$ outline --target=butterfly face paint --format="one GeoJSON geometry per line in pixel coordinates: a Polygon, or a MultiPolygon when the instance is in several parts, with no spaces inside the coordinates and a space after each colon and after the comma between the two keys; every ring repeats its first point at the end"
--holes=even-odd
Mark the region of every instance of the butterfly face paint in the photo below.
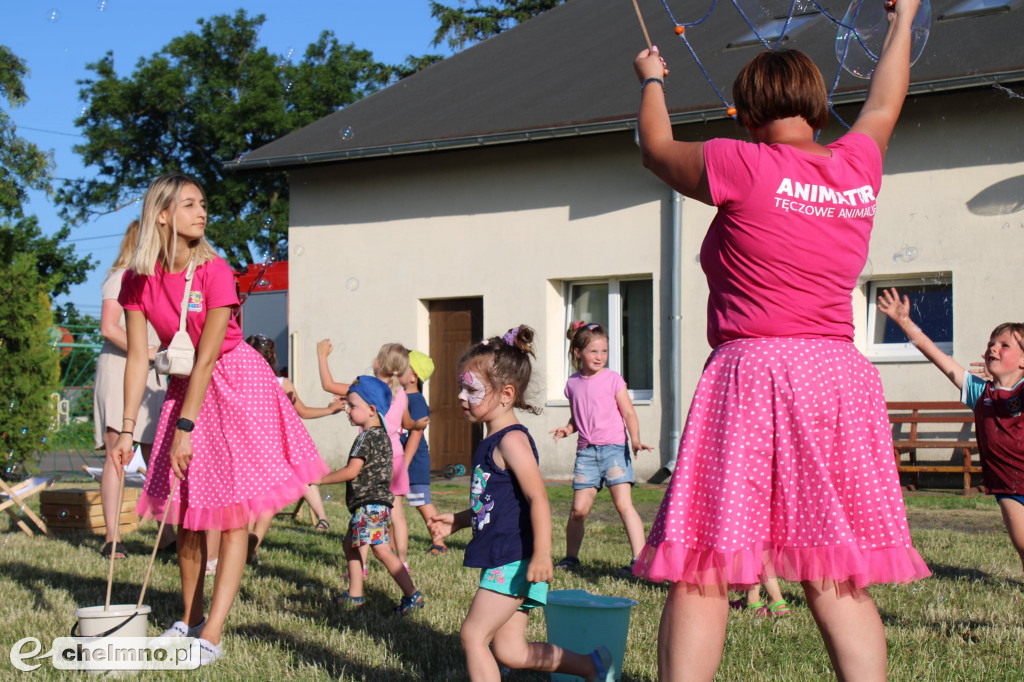
{"type": "Polygon", "coordinates": [[[464,400],[469,404],[473,406],[479,405],[484,399],[486,395],[486,387],[477,376],[470,371],[465,371],[459,377],[459,382],[462,389],[458,395],[460,401],[464,400]]]}

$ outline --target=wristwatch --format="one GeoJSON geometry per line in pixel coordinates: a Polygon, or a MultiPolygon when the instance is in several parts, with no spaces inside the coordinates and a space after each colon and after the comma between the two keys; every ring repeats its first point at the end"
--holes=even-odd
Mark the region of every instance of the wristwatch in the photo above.
{"type": "Polygon", "coordinates": [[[176,423],[176,429],[186,432],[192,432],[195,426],[194,422],[188,419],[184,418],[179,418],[176,423]]]}

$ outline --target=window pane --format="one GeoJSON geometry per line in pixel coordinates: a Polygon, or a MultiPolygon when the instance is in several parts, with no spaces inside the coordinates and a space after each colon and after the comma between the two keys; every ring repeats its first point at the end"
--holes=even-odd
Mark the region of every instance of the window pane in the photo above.
{"type": "Polygon", "coordinates": [[[631,390],[653,390],[653,288],[651,279],[620,282],[620,292],[622,308],[622,375],[631,390]]]}
{"type": "Polygon", "coordinates": [[[608,330],[608,283],[598,283],[596,284],[578,284],[572,286],[572,320],[581,320],[587,323],[598,323],[608,330]]]}
{"type": "MultiPolygon", "coordinates": [[[[900,295],[908,297],[910,304],[910,315],[913,322],[919,326],[924,333],[936,343],[953,343],[952,286],[949,282],[939,283],[915,285],[911,286],[897,285],[900,295]]],[[[876,324],[874,342],[885,344],[903,344],[908,342],[907,337],[893,321],[879,312],[876,324]]]]}

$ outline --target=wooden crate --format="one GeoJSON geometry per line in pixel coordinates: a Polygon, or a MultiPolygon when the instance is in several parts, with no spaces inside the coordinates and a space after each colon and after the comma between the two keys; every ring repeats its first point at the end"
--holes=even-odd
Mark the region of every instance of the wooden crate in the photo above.
{"type": "MultiPolygon", "coordinates": [[[[58,533],[87,533],[102,534],[107,532],[101,504],[100,490],[94,489],[67,488],[45,490],[40,493],[40,511],[50,529],[58,533]]],[[[122,534],[132,532],[138,528],[139,520],[134,511],[138,498],[138,489],[128,488],[124,492],[124,499],[119,516],[120,530],[122,534]]]]}

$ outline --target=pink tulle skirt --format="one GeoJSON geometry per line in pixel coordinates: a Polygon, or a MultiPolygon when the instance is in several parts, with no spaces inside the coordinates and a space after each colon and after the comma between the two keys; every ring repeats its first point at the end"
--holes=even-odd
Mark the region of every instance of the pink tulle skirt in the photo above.
{"type": "Polygon", "coordinates": [[[694,584],[727,584],[734,588],[754,585],[767,575],[793,581],[851,582],[860,588],[875,583],[907,582],[927,577],[931,573],[911,543],[895,462],[885,402],[877,371],[849,342],[823,339],[764,338],[735,340],[713,350],[699,382],[687,420],[674,473],[634,572],[653,581],[683,581],[694,584]]]}
{"type": "Polygon", "coordinates": [[[179,483],[172,497],[170,493],[174,475],[170,468],[169,454],[189,379],[171,378],[158,424],[151,463],[136,512],[147,518],[161,518],[170,497],[167,522],[193,530],[240,528],[261,516],[273,514],[302,497],[306,485],[330,471],[265,359],[248,344],[240,343],[216,362],[204,402],[196,419],[191,439],[193,454],[185,479],[179,483]]]}

